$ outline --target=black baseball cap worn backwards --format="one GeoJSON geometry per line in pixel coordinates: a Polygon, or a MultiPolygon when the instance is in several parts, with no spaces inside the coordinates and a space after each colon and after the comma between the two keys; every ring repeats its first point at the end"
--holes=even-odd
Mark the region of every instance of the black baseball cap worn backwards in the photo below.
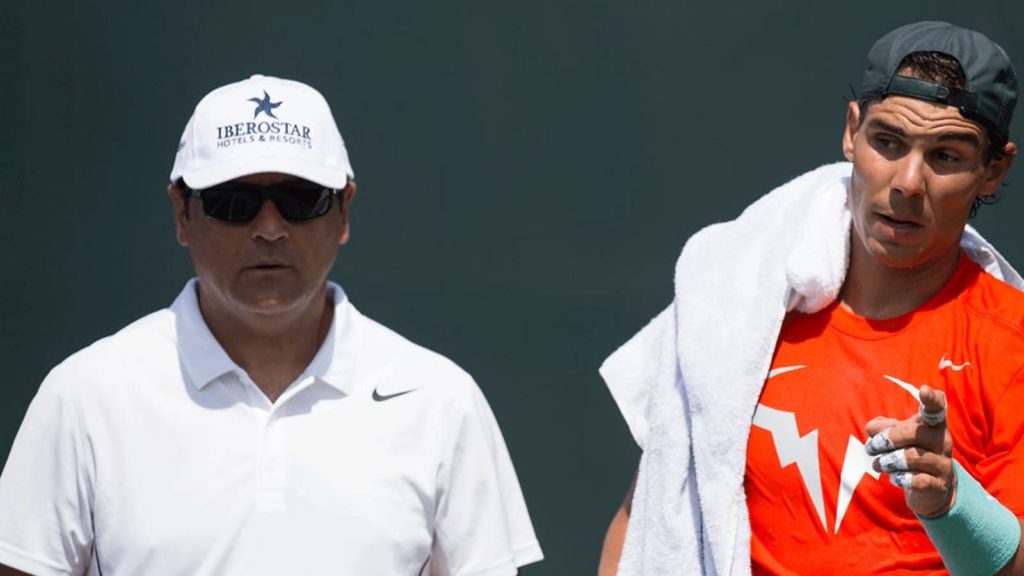
{"type": "Polygon", "coordinates": [[[980,123],[992,132],[993,137],[1006,141],[1018,94],[1018,84],[1013,66],[1007,54],[999,45],[980,33],[943,22],[925,21],[905,25],[890,32],[877,41],[869,52],[860,97],[861,102],[879,99],[889,95],[901,95],[957,107],[963,117],[980,123]],[[959,63],[966,77],[965,89],[959,90],[926,80],[899,75],[897,71],[904,57],[916,52],[939,52],[955,58],[959,63]]]}

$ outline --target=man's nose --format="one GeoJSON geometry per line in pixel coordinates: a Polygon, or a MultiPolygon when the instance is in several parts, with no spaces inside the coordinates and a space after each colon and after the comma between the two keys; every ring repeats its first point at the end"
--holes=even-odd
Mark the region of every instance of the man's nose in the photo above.
{"type": "Polygon", "coordinates": [[[280,240],[288,237],[288,223],[280,213],[273,201],[268,198],[264,200],[256,216],[250,224],[252,239],[260,239],[272,242],[280,240]]]}
{"type": "Polygon", "coordinates": [[[906,196],[913,196],[925,194],[925,175],[926,165],[922,152],[915,150],[911,150],[896,161],[896,165],[891,184],[892,189],[906,196]]]}

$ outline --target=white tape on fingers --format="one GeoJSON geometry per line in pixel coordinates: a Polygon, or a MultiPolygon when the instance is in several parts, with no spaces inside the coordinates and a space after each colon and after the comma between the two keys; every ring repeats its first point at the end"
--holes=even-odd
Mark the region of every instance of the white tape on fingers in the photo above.
{"type": "Polygon", "coordinates": [[[919,407],[919,416],[924,423],[931,427],[935,427],[944,424],[946,420],[946,412],[945,408],[940,409],[940,411],[934,413],[926,411],[924,406],[922,403],[919,407]]]}
{"type": "Polygon", "coordinates": [[[899,472],[895,472],[888,475],[891,483],[905,490],[910,489],[912,480],[914,473],[907,471],[903,471],[899,472]]]}
{"type": "Polygon", "coordinates": [[[889,473],[901,472],[909,470],[906,459],[906,453],[904,448],[880,455],[878,460],[881,471],[889,473]]]}
{"type": "Polygon", "coordinates": [[[889,435],[890,428],[887,428],[869,438],[865,445],[865,449],[868,455],[875,456],[883,453],[890,452],[896,448],[890,440],[889,435]]]}

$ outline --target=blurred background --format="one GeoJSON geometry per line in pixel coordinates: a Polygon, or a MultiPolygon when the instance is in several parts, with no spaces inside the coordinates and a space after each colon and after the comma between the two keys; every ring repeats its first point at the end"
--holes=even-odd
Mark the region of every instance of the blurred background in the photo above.
{"type": "MultiPolygon", "coordinates": [[[[413,340],[453,358],[476,377],[502,425],[547,559],[522,571],[527,576],[593,574],[605,528],[628,485],[640,455],[596,370],[602,360],[671,301],[674,260],[687,237],[706,224],[731,218],[755,198],[811,167],[841,159],[840,140],[850,83],[858,86],[865,56],[874,39],[898,25],[918,19],[944,19],[984,31],[1024,66],[1024,4],[1008,0],[966,4],[961,0],[868,1],[842,5],[811,0],[706,2],[684,0],[354,1],[186,0],[153,3],[124,0],[5,0],[0,7],[0,252],[0,364],[7,370],[0,410],[0,459],[5,459],[27,406],[48,369],[74,351],[171,302],[192,273],[187,252],[176,244],[165,187],[179,136],[197,100],[214,87],[258,73],[301,79],[319,89],[331,104],[351,154],[359,184],[351,243],[342,250],[333,275],[363,312],[413,340]]],[[[1019,166],[1000,204],[984,208],[974,223],[1013,263],[1024,267],[1024,243],[1017,232],[1024,207],[1019,166]]],[[[1020,143],[1023,111],[1012,127],[1020,143]]]]}

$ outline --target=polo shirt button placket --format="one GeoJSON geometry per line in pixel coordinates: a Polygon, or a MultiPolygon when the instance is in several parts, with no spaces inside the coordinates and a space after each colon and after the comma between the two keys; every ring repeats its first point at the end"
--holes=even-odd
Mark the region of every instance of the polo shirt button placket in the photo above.
{"type": "Polygon", "coordinates": [[[266,416],[261,454],[260,477],[260,500],[266,506],[273,508],[283,506],[285,483],[285,472],[284,468],[285,446],[281,421],[277,417],[272,409],[266,416]]]}

